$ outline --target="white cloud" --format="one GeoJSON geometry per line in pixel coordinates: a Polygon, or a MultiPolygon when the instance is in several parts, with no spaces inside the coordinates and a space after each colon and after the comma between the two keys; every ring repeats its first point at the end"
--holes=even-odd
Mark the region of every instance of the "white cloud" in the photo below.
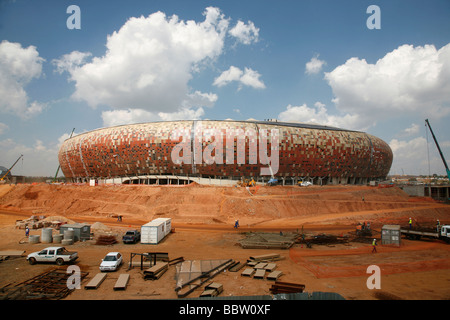
{"type": "Polygon", "coordinates": [[[84,52],[74,51],[70,53],[63,55],[60,59],[56,59],[52,60],[52,62],[56,67],[56,72],[60,73],[61,75],[64,71],[68,71],[69,73],[73,70],[82,65],[86,63],[87,58],[93,55],[89,52],[84,52]]]}
{"type": "Polygon", "coordinates": [[[317,74],[321,71],[323,66],[326,65],[326,62],[322,60],[319,60],[318,57],[320,55],[317,55],[313,57],[312,58],[309,62],[306,63],[305,73],[308,74],[317,74]]]}
{"type": "Polygon", "coordinates": [[[239,40],[238,41],[244,44],[249,45],[249,44],[258,42],[259,34],[259,28],[256,28],[253,22],[249,21],[248,20],[248,25],[243,22],[239,20],[235,26],[229,31],[230,35],[231,35],[239,40]]]}
{"type": "Polygon", "coordinates": [[[405,129],[401,132],[401,135],[408,136],[416,135],[420,130],[420,126],[417,124],[413,123],[411,126],[405,129]]]}
{"type": "Polygon", "coordinates": [[[257,89],[265,89],[265,84],[260,79],[261,75],[256,71],[249,68],[245,68],[244,71],[232,65],[229,69],[221,73],[221,75],[217,77],[214,81],[213,85],[220,87],[224,86],[234,81],[239,82],[240,86],[239,87],[239,91],[242,87],[242,84],[257,89]]]}
{"type": "Polygon", "coordinates": [[[147,17],[131,18],[117,31],[108,36],[106,45],[107,51],[103,57],[93,57],[92,61],[82,65],[88,54],[73,52],[55,61],[58,70],[67,70],[70,74],[70,79],[75,82],[76,89],[72,98],[85,101],[92,107],[106,105],[116,109],[140,109],[152,113],[162,112],[167,113],[178,112],[202,96],[201,102],[207,100],[210,105],[214,98],[212,94],[206,93],[191,92],[188,83],[194,71],[198,69],[198,65],[214,59],[222,53],[228,22],[218,8],[209,7],[204,11],[204,22],[186,21],[181,20],[175,15],[168,17],[162,12],[153,13],[147,17]]]}
{"type": "Polygon", "coordinates": [[[325,74],[325,78],[331,87],[335,96],[334,101],[337,107],[341,111],[359,115],[361,118],[378,120],[387,117],[402,117],[406,113],[417,113],[423,116],[427,113],[438,114],[442,116],[450,114],[450,109],[448,105],[450,101],[450,44],[447,45],[438,50],[432,45],[414,47],[410,45],[403,45],[388,53],[374,64],[368,64],[365,59],[354,58],[348,59],[346,63],[325,74]]]}
{"type": "Polygon", "coordinates": [[[24,119],[31,117],[41,112],[46,105],[35,101],[30,103],[28,95],[24,87],[35,78],[40,78],[42,71],[42,64],[45,60],[39,56],[38,52],[34,46],[30,46],[27,48],[22,48],[21,44],[17,43],[12,43],[4,39],[0,44],[0,111],[7,113],[14,114],[24,119]]]}
{"type": "Polygon", "coordinates": [[[22,153],[23,157],[16,165],[11,172],[15,175],[38,176],[54,176],[58,167],[58,154],[59,148],[62,142],[69,137],[69,134],[65,134],[54,141],[46,143],[39,139],[30,139],[30,145],[21,144],[10,138],[2,140],[0,140],[0,148],[2,151],[2,165],[6,167],[10,167],[22,153]]]}
{"type": "Polygon", "coordinates": [[[316,124],[331,126],[348,129],[359,130],[365,131],[369,125],[366,123],[362,122],[359,116],[355,114],[346,114],[339,116],[330,114],[324,104],[320,102],[316,102],[313,107],[309,107],[305,104],[297,106],[288,105],[285,110],[278,115],[278,119],[281,121],[290,122],[298,122],[316,124]]]}

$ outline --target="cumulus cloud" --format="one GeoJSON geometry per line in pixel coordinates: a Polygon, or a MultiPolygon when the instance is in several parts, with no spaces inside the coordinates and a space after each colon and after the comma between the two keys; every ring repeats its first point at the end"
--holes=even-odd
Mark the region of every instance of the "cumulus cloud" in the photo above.
{"type": "Polygon", "coordinates": [[[257,89],[264,89],[265,85],[263,81],[260,80],[261,75],[256,71],[249,68],[244,68],[244,71],[235,66],[231,66],[228,70],[222,72],[214,81],[213,85],[220,87],[224,86],[234,81],[238,82],[240,84],[239,91],[242,87],[242,85],[248,86],[257,89]]]}
{"type": "Polygon", "coordinates": [[[45,60],[41,57],[34,46],[30,46],[27,48],[22,48],[21,44],[17,43],[12,43],[4,39],[0,44],[0,111],[7,113],[13,114],[25,119],[40,113],[45,108],[46,104],[35,101],[30,103],[28,95],[24,87],[31,82],[34,78],[40,78],[42,71],[42,64],[45,60]]]}
{"type": "Polygon", "coordinates": [[[147,17],[131,18],[117,31],[108,36],[106,44],[107,51],[104,56],[92,58],[91,62],[84,63],[89,56],[87,53],[73,52],[54,61],[58,72],[66,70],[70,73],[70,80],[75,82],[75,91],[72,98],[85,101],[92,107],[107,105],[116,110],[141,109],[151,113],[164,112],[176,112],[199,97],[211,104],[215,99],[214,94],[191,92],[188,83],[198,65],[214,59],[222,53],[228,22],[218,8],[208,7],[204,13],[204,21],[200,22],[180,20],[176,15],[168,17],[162,12],[153,13],[147,17]]]}
{"type": "Polygon", "coordinates": [[[355,130],[366,130],[369,125],[361,120],[357,114],[331,115],[324,104],[320,102],[316,102],[313,107],[309,107],[305,104],[297,106],[288,105],[285,110],[278,115],[278,119],[281,121],[290,122],[298,122],[324,125],[355,130]]]}
{"type": "Polygon", "coordinates": [[[345,64],[339,66],[329,73],[325,73],[325,77],[332,89],[335,96],[334,101],[339,110],[353,114],[357,114],[364,118],[381,119],[387,117],[398,117],[403,116],[405,112],[424,115],[429,112],[443,116],[450,114],[448,106],[450,102],[450,44],[447,45],[438,50],[432,45],[428,45],[415,47],[411,45],[403,45],[388,53],[374,64],[367,63],[366,59],[352,58],[347,60],[345,64]]]}
{"type": "Polygon", "coordinates": [[[249,21],[248,20],[248,25],[243,22],[239,20],[235,26],[229,31],[229,34],[234,37],[240,42],[244,44],[248,45],[252,43],[258,42],[259,34],[259,28],[256,27],[253,22],[249,21]]]}
{"type": "Polygon", "coordinates": [[[325,64],[326,66],[326,62],[322,60],[319,60],[318,57],[320,55],[317,55],[313,57],[312,58],[309,62],[306,63],[305,68],[305,73],[308,74],[318,74],[322,69],[325,64]]]}
{"type": "Polygon", "coordinates": [[[56,59],[52,60],[52,62],[56,67],[56,72],[60,73],[61,75],[64,71],[68,71],[69,73],[74,70],[78,67],[86,63],[87,58],[93,55],[89,52],[84,52],[74,51],[70,53],[63,55],[60,59],[56,59]]]}

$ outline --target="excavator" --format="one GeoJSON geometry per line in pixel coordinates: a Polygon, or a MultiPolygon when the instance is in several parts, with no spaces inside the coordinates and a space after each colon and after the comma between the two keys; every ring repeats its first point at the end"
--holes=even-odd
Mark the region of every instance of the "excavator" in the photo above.
{"type": "Polygon", "coordinates": [[[0,181],[3,181],[11,171],[13,168],[17,163],[23,156],[24,155],[20,155],[20,156],[10,168],[0,179],[0,181]]]}
{"type": "Polygon", "coordinates": [[[432,129],[430,124],[427,118],[425,121],[431,133],[436,145],[442,160],[446,169],[447,175],[450,182],[450,170],[445,159],[443,154],[441,150],[437,140],[432,129]]]}

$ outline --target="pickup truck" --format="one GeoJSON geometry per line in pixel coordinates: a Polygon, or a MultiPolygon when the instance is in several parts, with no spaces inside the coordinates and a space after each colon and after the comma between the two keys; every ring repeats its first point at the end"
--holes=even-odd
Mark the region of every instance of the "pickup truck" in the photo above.
{"type": "Polygon", "coordinates": [[[140,242],[140,232],[137,230],[131,230],[126,232],[122,239],[123,243],[137,243],[139,240],[140,242]]]}
{"type": "Polygon", "coordinates": [[[29,254],[27,257],[28,262],[32,265],[38,262],[44,262],[55,263],[58,265],[62,265],[65,263],[69,263],[75,261],[78,257],[78,252],[71,252],[67,251],[64,247],[49,247],[40,251],[29,254]]]}

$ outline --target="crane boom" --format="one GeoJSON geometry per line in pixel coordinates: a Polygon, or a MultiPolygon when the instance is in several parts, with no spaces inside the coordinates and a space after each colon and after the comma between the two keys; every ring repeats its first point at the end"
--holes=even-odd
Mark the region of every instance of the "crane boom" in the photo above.
{"type": "MultiPolygon", "coordinates": [[[[59,164],[53,181],[55,182],[57,179],[58,174],[60,169],[60,165],[59,164]]],[[[69,139],[72,138],[73,133],[75,129],[74,127],[70,135],[69,139]]]]}
{"type": "Polygon", "coordinates": [[[1,182],[8,174],[13,168],[16,164],[23,156],[24,155],[20,155],[20,156],[11,167],[0,179],[1,182]]]}
{"type": "Polygon", "coordinates": [[[450,170],[445,159],[443,154],[441,150],[437,140],[431,127],[427,118],[425,121],[431,133],[437,147],[442,160],[446,169],[447,175],[450,182],[450,170]]]}

